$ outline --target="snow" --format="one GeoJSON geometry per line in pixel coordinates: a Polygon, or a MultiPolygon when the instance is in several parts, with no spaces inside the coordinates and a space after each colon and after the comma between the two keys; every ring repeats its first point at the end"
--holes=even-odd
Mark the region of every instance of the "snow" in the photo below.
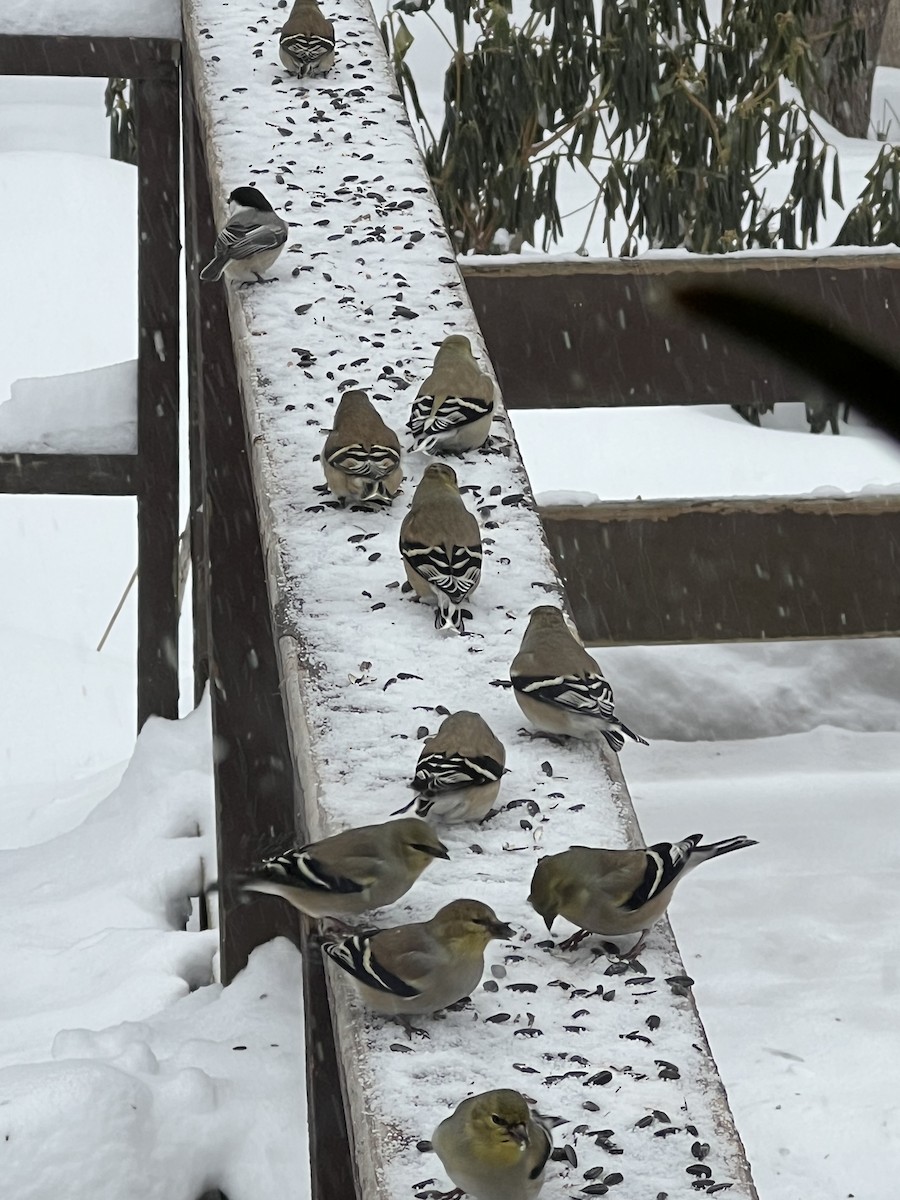
{"type": "MultiPolygon", "coordinates": [[[[559,500],[558,483],[564,481],[567,490],[587,496],[598,491],[602,500],[784,496],[813,496],[897,492],[900,488],[900,448],[851,411],[849,423],[840,423],[840,434],[810,435],[802,403],[777,404],[774,413],[762,415],[760,428],[751,425],[726,404],[673,407],[582,409],[554,411],[551,419],[558,428],[557,437],[548,445],[547,430],[550,413],[542,410],[519,410],[512,419],[539,505],[571,503],[559,500]],[[571,453],[571,446],[589,448],[589,452],[571,453]]],[[[579,498],[577,505],[594,502],[579,498]]]]}
{"type": "MultiPolygon", "coordinates": [[[[5,344],[0,362],[0,397],[7,398],[12,382],[21,378],[71,373],[137,357],[137,304],[136,171],[132,166],[78,152],[74,143],[70,152],[41,151],[39,141],[31,151],[6,151],[0,159],[0,221],[5,229],[16,228],[20,224],[23,187],[26,183],[30,219],[36,228],[58,231],[41,258],[41,270],[36,269],[37,248],[33,237],[9,237],[4,247],[4,265],[9,277],[17,280],[18,289],[5,289],[0,305],[5,344]],[[87,221],[90,253],[82,249],[76,231],[83,230],[87,221]],[[102,252],[96,252],[97,231],[92,221],[102,228],[102,252]],[[82,309],[89,297],[90,319],[85,319],[82,309]],[[35,355],[35,337],[40,336],[40,355],[35,355]]],[[[56,80],[57,96],[67,94],[56,80]]],[[[102,116],[102,92],[97,99],[102,116]]],[[[50,132],[51,145],[59,139],[50,132]]]]}
{"type": "Polygon", "coordinates": [[[302,1021],[298,1020],[299,961],[294,947],[280,939],[256,951],[245,971],[225,990],[212,981],[218,934],[185,926],[195,897],[215,867],[209,704],[204,702],[190,717],[178,723],[151,719],[118,786],[85,813],[81,798],[54,813],[61,834],[34,845],[0,851],[0,952],[17,969],[4,978],[0,1008],[0,1166],[6,1195],[33,1200],[71,1192],[74,1169],[79,1194],[98,1200],[194,1200],[211,1186],[237,1197],[258,1194],[303,1194],[305,1169],[299,1132],[305,1123],[302,1021]]]}
{"type": "Polygon", "coordinates": [[[126,4],[119,0],[80,0],[76,6],[68,0],[5,0],[0,15],[0,35],[14,34],[63,36],[148,37],[181,39],[181,15],[178,0],[131,0],[126,4]]]}
{"type": "Polygon", "coordinates": [[[12,384],[10,399],[0,405],[0,449],[4,452],[29,452],[134,454],[137,450],[137,361],[131,361],[61,376],[18,380],[12,384]]]}
{"type": "MultiPolygon", "coordinates": [[[[101,656],[93,650],[134,564],[133,500],[4,496],[0,498],[0,651],[5,683],[0,711],[1,957],[27,963],[0,983],[0,1078],[9,1143],[0,1138],[2,1192],[32,1200],[85,1191],[95,1200],[193,1200],[214,1185],[236,1200],[303,1194],[303,1075],[297,955],[282,942],[261,948],[228,990],[210,981],[210,935],[176,928],[210,840],[209,731],[204,709],[180,726],[154,721],[143,735],[120,791],[115,790],[133,742],[133,614],[129,605],[101,656]],[[72,991],[57,986],[57,965],[72,991]]],[[[900,1145],[893,1066],[898,1057],[896,896],[900,842],[893,814],[899,780],[897,641],[604,649],[598,654],[615,686],[619,710],[654,742],[625,756],[624,768],[648,841],[702,830],[709,838],[745,832],[761,845],[696,872],[675,897],[672,919],[763,1200],[803,1200],[812,1195],[892,1200],[900,1145]]],[[[474,1043],[485,1061],[471,1066],[471,1086],[501,1082],[495,1055],[513,1046],[502,1077],[570,1120],[557,1137],[570,1142],[572,1126],[613,1127],[626,1154],[612,1160],[579,1138],[577,1171],[553,1166],[544,1195],[577,1191],[592,1162],[623,1171],[622,1200],[654,1195],[638,1160],[666,1151],[683,1180],[691,1139],[628,1128],[640,1096],[682,1124],[679,1087],[654,1081],[638,1088],[626,1074],[589,1092],[600,1111],[582,1111],[585,1093],[507,1069],[511,1060],[557,1075],[568,1067],[540,1057],[573,1044],[597,1066],[640,1066],[641,1042],[619,1041],[617,1032],[642,1032],[655,997],[631,997],[634,986],[600,976],[588,950],[552,958],[564,976],[618,991],[589,1015],[592,1033],[557,1039],[546,1017],[576,1021],[559,988],[534,997],[505,991],[507,982],[535,979],[530,960],[505,964],[500,946],[490,960],[508,971],[475,998],[479,1017],[532,1006],[544,1038],[515,1037],[509,1023],[468,1026],[473,1010],[433,1023],[429,1048],[384,1031],[378,1096],[408,1123],[412,1096],[424,1097],[413,1136],[425,1136],[460,1096],[460,1052],[474,1043]]],[[[435,729],[440,716],[412,710],[415,702],[453,704],[460,658],[473,705],[480,702],[512,751],[501,801],[565,791],[592,812],[550,814],[553,848],[597,834],[597,770],[584,752],[521,744],[513,732],[521,721],[507,693],[484,689],[482,659],[454,641],[438,659],[428,614],[383,589],[393,618],[415,621],[416,639],[394,646],[395,625],[362,632],[348,663],[366,722],[335,705],[326,779],[350,772],[332,803],[358,822],[384,817],[416,762],[419,723],[435,729]],[[359,785],[372,746],[398,748],[371,787],[359,785]],[[440,687],[402,679],[380,690],[403,669],[442,678],[440,687]],[[373,709],[384,725],[368,732],[373,709]]],[[[12,241],[18,265],[3,320],[17,323],[0,356],[0,395],[20,376],[88,369],[135,353],[128,255],[102,262],[71,246],[64,270],[53,261],[71,226],[71,198],[130,182],[129,168],[60,150],[51,128],[47,151],[0,159],[0,200],[10,166],[48,217],[46,259],[12,241]],[[103,266],[113,294],[84,281],[103,266]]],[[[518,806],[482,829],[451,831],[453,861],[434,865],[387,921],[432,910],[463,871],[517,928],[543,936],[516,893],[513,909],[491,859],[520,880],[538,854],[518,806]]],[[[394,559],[395,515],[306,514],[313,531],[338,519],[342,537],[378,529],[351,566],[361,607],[379,563],[394,559]]],[[[498,628],[490,606],[529,584],[512,565],[473,599],[475,633],[498,628]]],[[[394,1146],[404,1181],[437,1177],[438,1161],[404,1144],[394,1146]]],[[[556,422],[526,454],[534,479],[565,433],[556,422]]],[[[103,236],[133,242],[133,205],[119,204],[103,236]]],[[[335,564],[334,592],[347,584],[337,537],[323,537],[316,555],[335,564]]],[[[304,421],[318,396],[304,375],[289,398],[304,421]]],[[[659,933],[644,961],[659,982],[669,968],[659,933]]],[[[297,511],[320,474],[307,460],[299,472],[297,511]]],[[[493,456],[470,470],[478,481],[504,478],[493,456]]],[[[547,471],[547,488],[570,487],[570,476],[547,471]]],[[[86,112],[82,147],[100,142],[86,112]]],[[[500,674],[519,638],[513,622],[500,674]]],[[[585,486],[605,494],[605,481],[595,475],[585,486]]],[[[433,353],[426,342],[409,375],[433,353]]],[[[497,552],[509,557],[504,524],[497,552]]],[[[299,276],[310,292],[318,275],[299,276]]]]}

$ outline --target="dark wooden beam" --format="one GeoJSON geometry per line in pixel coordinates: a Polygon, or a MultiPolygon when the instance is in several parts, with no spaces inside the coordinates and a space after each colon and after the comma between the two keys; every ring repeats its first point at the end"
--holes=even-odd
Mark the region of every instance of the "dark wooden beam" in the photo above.
{"type": "Polygon", "coordinates": [[[579,507],[542,507],[541,518],[582,638],[593,644],[640,644],[900,635],[900,603],[896,581],[900,575],[900,496],[842,499],[786,499],[610,503],[579,507]]]}
{"type": "Polygon", "coordinates": [[[685,268],[684,260],[652,259],[462,267],[465,279],[508,409],[608,407],[721,403],[740,405],[802,399],[817,386],[774,356],[677,312],[667,298],[670,283],[734,280],[753,294],[794,302],[811,314],[819,313],[829,325],[862,329],[875,345],[896,346],[900,340],[900,255],[894,252],[875,255],[702,259],[685,268]]]}
{"type": "MultiPolygon", "coordinates": [[[[203,335],[200,322],[207,319],[199,271],[215,237],[215,229],[196,113],[192,100],[188,72],[182,72],[182,103],[185,206],[185,281],[187,300],[188,440],[189,466],[189,524],[191,553],[194,704],[199,703],[210,675],[209,658],[209,558],[205,515],[203,509],[206,487],[205,445],[200,420],[203,379],[203,335]]],[[[217,321],[227,323],[227,315],[220,303],[217,321]]],[[[207,293],[206,299],[212,302],[217,298],[207,293]]]]}
{"type": "Polygon", "coordinates": [[[356,1190],[321,952],[311,923],[276,898],[250,894],[239,898],[230,882],[263,854],[305,839],[302,798],[291,756],[251,470],[223,283],[205,284],[198,279],[198,261],[213,243],[213,215],[201,135],[192,96],[190,71],[186,69],[184,102],[187,229],[189,238],[187,294],[189,343],[197,360],[189,376],[192,437],[192,530],[198,519],[205,528],[194,545],[195,615],[199,604],[206,641],[195,649],[195,667],[208,666],[216,756],[214,764],[218,858],[220,959],[223,982],[229,982],[245,964],[253,948],[277,936],[287,936],[301,947],[306,1050],[309,1142],[312,1200],[353,1200],[356,1190]]]}
{"type": "MultiPolygon", "coordinates": [[[[223,286],[200,283],[195,272],[188,282],[188,318],[199,368],[192,395],[200,454],[192,463],[195,496],[203,489],[199,514],[206,528],[200,546],[205,546],[208,562],[193,578],[197,604],[204,608],[213,723],[218,862],[220,958],[222,981],[228,983],[245,966],[252,949],[278,935],[298,940],[296,914],[282,902],[263,896],[242,897],[231,882],[264,854],[291,844],[296,838],[295,784],[282,702],[263,558],[228,317],[223,286]]],[[[196,190],[189,203],[203,209],[207,200],[194,159],[196,190]]]]}
{"type": "Polygon", "coordinates": [[[132,79],[166,78],[179,60],[180,44],[177,40],[149,38],[62,36],[0,34],[0,75],[22,75],[76,77],[122,77],[132,79]]]}
{"type": "Polygon", "coordinates": [[[91,454],[13,453],[0,453],[0,493],[17,494],[99,495],[112,496],[134,495],[136,491],[137,459],[135,455],[91,454]]]}
{"type": "Polygon", "coordinates": [[[173,719],[178,717],[178,632],[177,565],[179,526],[179,455],[178,432],[179,383],[180,183],[180,96],[177,61],[169,61],[151,77],[137,79],[133,88],[138,148],[138,454],[138,729],[151,714],[173,719]]]}

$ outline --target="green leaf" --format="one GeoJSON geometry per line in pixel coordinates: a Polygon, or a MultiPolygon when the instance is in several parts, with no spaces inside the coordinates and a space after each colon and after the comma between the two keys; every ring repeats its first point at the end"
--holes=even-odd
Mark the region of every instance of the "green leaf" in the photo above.
{"type": "Polygon", "coordinates": [[[402,62],[415,40],[401,16],[397,20],[397,29],[393,37],[395,58],[402,62]]]}

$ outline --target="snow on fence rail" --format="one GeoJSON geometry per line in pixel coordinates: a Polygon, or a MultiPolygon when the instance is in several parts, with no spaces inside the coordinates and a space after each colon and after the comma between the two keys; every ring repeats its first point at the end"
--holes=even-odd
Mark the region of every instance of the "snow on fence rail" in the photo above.
{"type": "MultiPolygon", "coordinates": [[[[366,514],[330,508],[318,457],[342,389],[366,388],[390,425],[399,430],[438,344],[449,332],[465,332],[484,356],[481,339],[368,4],[346,0],[329,7],[337,32],[340,59],[328,78],[297,84],[278,65],[276,34],[286,11],[271,4],[186,0],[186,59],[217,217],[231,188],[255,182],[291,226],[287,250],[274,269],[277,284],[226,292],[237,376],[241,391],[292,756],[304,805],[297,822],[313,837],[385,818],[403,802],[425,731],[435,732],[442,708],[480,710],[509,749],[499,814],[484,826],[442,830],[452,861],[433,865],[404,900],[380,916],[382,925],[424,918],[460,895],[484,900],[517,930],[515,938],[489,952],[490,968],[468,1007],[427,1023],[432,1040],[407,1042],[399,1029],[362,1011],[341,978],[328,980],[359,1193],[366,1200],[403,1200],[442,1176],[437,1158],[415,1148],[467,1093],[501,1085],[517,1087],[563,1120],[556,1141],[574,1148],[578,1165],[552,1164],[547,1193],[577,1194],[605,1173],[622,1200],[725,1186],[736,1199],[756,1195],[668,926],[656,926],[638,970],[594,956],[588,944],[568,956],[548,946],[541,922],[525,901],[538,855],[578,843],[625,846],[640,836],[618,765],[584,746],[560,748],[518,736],[521,718],[504,681],[531,609],[560,590],[509,424],[500,416],[490,452],[469,453],[455,464],[469,505],[481,518],[486,560],[468,637],[442,640],[428,612],[404,593],[397,543],[401,518],[427,458],[408,456],[405,493],[388,512],[366,514]]],[[[220,364],[207,363],[206,425],[216,422],[211,385],[220,364]]],[[[673,813],[673,838],[693,831],[692,816],[673,813]]],[[[210,312],[221,300],[219,290],[200,297],[210,312]]],[[[209,459],[207,479],[230,467],[209,459]]],[[[710,936],[749,936],[712,925],[710,936]]],[[[255,810],[228,816],[252,826],[255,810]]],[[[294,830],[272,829],[283,846],[294,830]]]]}

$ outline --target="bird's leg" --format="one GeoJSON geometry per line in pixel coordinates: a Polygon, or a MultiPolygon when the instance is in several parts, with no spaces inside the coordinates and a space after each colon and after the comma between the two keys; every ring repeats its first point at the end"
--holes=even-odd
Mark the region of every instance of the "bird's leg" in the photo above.
{"type": "Polygon", "coordinates": [[[521,726],[518,731],[520,735],[525,736],[532,740],[539,739],[545,739],[551,741],[554,745],[561,746],[565,745],[568,740],[567,735],[560,735],[539,731],[529,730],[521,726]]]}
{"type": "Polygon", "coordinates": [[[277,281],[277,277],[272,277],[266,278],[262,276],[259,272],[254,272],[256,275],[256,282],[260,284],[269,284],[277,281]]]}
{"type": "Polygon", "coordinates": [[[415,1026],[403,1015],[396,1014],[395,1018],[399,1024],[403,1027],[407,1035],[407,1038],[411,1041],[414,1034],[427,1040],[430,1040],[430,1034],[425,1030],[415,1026]]]}
{"type": "Polygon", "coordinates": [[[581,929],[559,944],[559,950],[570,950],[576,948],[583,940],[589,936],[589,931],[581,929]]]}
{"type": "Polygon", "coordinates": [[[634,960],[644,947],[649,928],[641,930],[641,934],[638,940],[631,948],[624,952],[620,953],[619,957],[626,960],[634,960]]]}

